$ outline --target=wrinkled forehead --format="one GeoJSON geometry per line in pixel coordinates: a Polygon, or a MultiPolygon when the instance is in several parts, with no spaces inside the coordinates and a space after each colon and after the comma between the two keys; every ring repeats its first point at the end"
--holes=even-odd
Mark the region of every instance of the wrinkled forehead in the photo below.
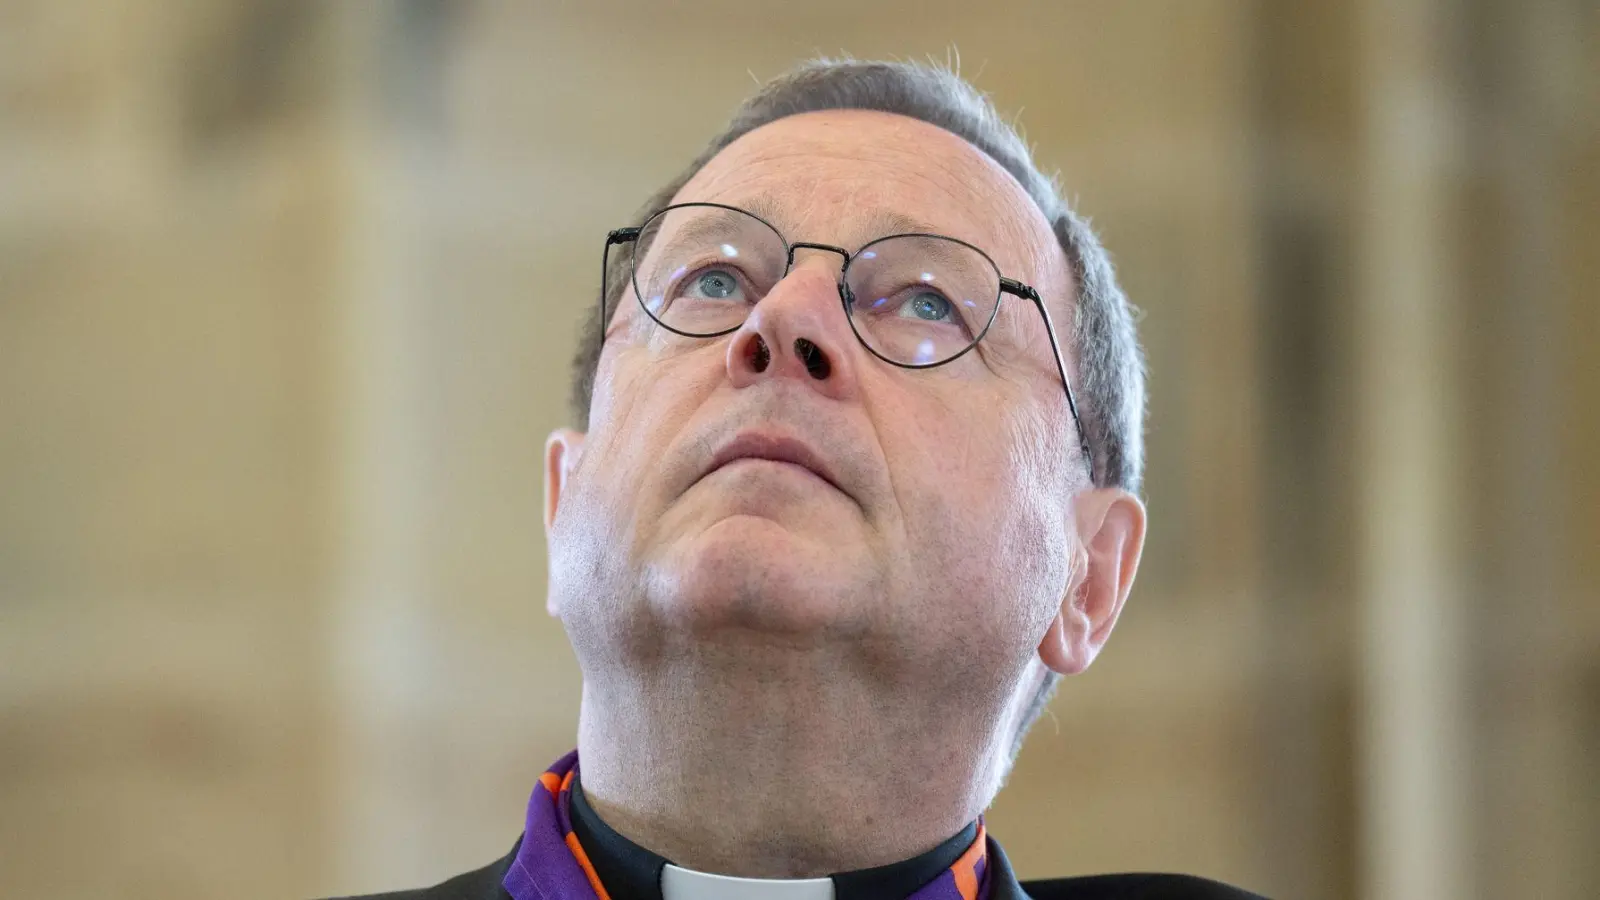
{"type": "Polygon", "coordinates": [[[1064,263],[1046,219],[1016,179],[984,153],[956,135],[916,119],[874,111],[838,110],[801,114],[777,120],[745,134],[715,156],[679,192],[673,202],[708,201],[749,209],[775,226],[790,240],[833,244],[853,250],[874,239],[896,233],[926,232],[958,238],[986,250],[1007,275],[1032,282],[1041,289],[1064,285],[1064,263]]]}

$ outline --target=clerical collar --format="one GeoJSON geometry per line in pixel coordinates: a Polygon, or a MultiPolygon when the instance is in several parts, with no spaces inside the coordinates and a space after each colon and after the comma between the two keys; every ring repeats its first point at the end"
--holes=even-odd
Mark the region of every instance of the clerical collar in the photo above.
{"type": "Polygon", "coordinates": [[[725,876],[685,869],[669,863],[663,869],[661,884],[662,900],[836,900],[835,887],[832,879],[828,877],[801,879],[762,879],[725,876]]]}
{"type": "Polygon", "coordinates": [[[570,792],[571,830],[612,900],[721,900],[738,897],[742,900],[879,900],[886,897],[907,897],[951,867],[977,838],[978,828],[976,821],[937,847],[912,859],[884,866],[832,875],[828,878],[790,880],[730,878],[679,868],[664,858],[628,840],[605,823],[588,803],[581,789],[581,776],[574,777],[570,792]]]}

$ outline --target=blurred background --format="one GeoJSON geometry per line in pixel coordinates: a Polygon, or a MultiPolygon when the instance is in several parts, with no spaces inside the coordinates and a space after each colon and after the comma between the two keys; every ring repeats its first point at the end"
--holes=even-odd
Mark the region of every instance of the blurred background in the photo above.
{"type": "Polygon", "coordinates": [[[1150,541],[1132,602],[1100,663],[1064,685],[988,820],[1025,878],[1141,868],[1198,872],[1283,898],[1595,898],[1600,892],[1600,139],[1600,6],[1590,0],[1063,0],[1059,2],[360,2],[156,0],[137,4],[0,0],[0,893],[9,898],[282,898],[415,886],[488,862],[512,846],[536,774],[574,743],[579,678],[560,629],[543,611],[541,441],[565,419],[569,352],[595,292],[602,237],[688,161],[759,81],[815,53],[948,58],[998,100],[1103,233],[1142,319],[1151,372],[1150,541]]]}

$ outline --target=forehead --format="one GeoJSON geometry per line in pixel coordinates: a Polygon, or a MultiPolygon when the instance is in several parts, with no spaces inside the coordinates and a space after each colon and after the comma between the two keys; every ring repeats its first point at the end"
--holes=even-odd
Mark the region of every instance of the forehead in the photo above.
{"type": "Polygon", "coordinates": [[[750,208],[767,218],[791,240],[830,243],[853,249],[875,238],[900,231],[930,231],[966,240],[990,253],[1004,274],[1033,283],[1042,290],[1063,284],[1064,263],[1045,218],[1015,179],[983,152],[952,133],[916,119],[877,111],[835,110],[789,116],[744,134],[707,163],[679,192],[673,202],[709,201],[750,208]]]}

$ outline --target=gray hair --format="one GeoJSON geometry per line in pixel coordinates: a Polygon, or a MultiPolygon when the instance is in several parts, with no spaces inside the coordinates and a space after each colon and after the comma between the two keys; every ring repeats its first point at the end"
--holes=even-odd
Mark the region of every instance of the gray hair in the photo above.
{"type": "MultiPolygon", "coordinates": [[[[1117,282],[1111,260],[1086,220],[1071,210],[1056,181],[1037,170],[1026,142],[985,96],[952,70],[913,62],[816,59],[766,84],[737,110],[729,124],[684,171],[643,204],[636,220],[641,222],[671,203],[681,188],[716,155],[740,137],[764,125],[789,116],[823,110],[854,109],[880,111],[920,120],[955,134],[987,154],[1018,181],[1044,215],[1068,261],[1077,290],[1067,343],[1079,412],[1095,457],[1090,467],[1097,484],[1139,492],[1143,470],[1143,427],[1145,407],[1145,372],[1132,309],[1117,282]]],[[[586,428],[605,328],[597,312],[587,320],[573,364],[572,408],[580,427],[586,428]]],[[[609,263],[607,308],[613,316],[627,284],[633,244],[623,244],[609,263]]],[[[1012,755],[1033,722],[1042,713],[1060,678],[1048,672],[1020,721],[1012,755]]]]}

